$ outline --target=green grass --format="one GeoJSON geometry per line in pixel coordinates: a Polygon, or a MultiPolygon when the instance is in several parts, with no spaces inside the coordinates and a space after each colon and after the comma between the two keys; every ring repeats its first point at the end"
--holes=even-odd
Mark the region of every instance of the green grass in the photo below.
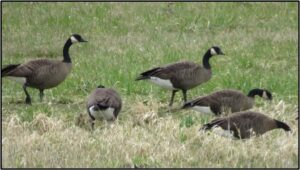
{"type": "MultiPolygon", "coordinates": [[[[298,167],[298,122],[293,119],[297,116],[296,110],[298,106],[298,3],[233,3],[229,2],[181,3],[79,3],[15,3],[3,2],[2,7],[2,65],[20,63],[39,58],[62,59],[62,48],[67,38],[73,33],[77,33],[90,42],[71,46],[70,53],[73,63],[73,70],[66,80],[57,87],[46,91],[44,101],[39,103],[38,90],[29,89],[33,102],[32,106],[24,105],[25,95],[20,85],[6,79],[2,79],[2,127],[3,167],[118,167],[129,166],[133,163],[143,167],[298,167]],[[183,60],[188,60],[201,63],[203,54],[213,45],[219,45],[226,55],[213,57],[210,61],[213,74],[212,79],[208,82],[188,91],[188,100],[214,91],[228,88],[240,90],[246,93],[253,88],[266,88],[272,92],[274,99],[271,104],[258,98],[253,110],[262,112],[270,116],[287,122],[294,130],[290,136],[279,130],[274,130],[261,137],[243,141],[234,141],[220,137],[210,133],[198,133],[199,127],[215,117],[190,111],[169,111],[167,106],[170,98],[171,92],[146,82],[138,82],[134,81],[138,74],[153,67],[183,60]],[[117,89],[123,100],[123,107],[114,128],[106,128],[104,122],[97,122],[95,131],[91,134],[87,129],[87,125],[76,126],[75,122],[79,114],[87,115],[85,105],[87,95],[99,84],[117,89]]],[[[178,93],[175,98],[174,108],[182,105],[182,94],[178,93]]]]}

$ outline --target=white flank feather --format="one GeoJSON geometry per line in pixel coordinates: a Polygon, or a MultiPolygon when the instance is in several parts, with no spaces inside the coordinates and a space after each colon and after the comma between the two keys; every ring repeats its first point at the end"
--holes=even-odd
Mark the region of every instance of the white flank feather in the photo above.
{"type": "Polygon", "coordinates": [[[211,107],[203,106],[195,106],[190,108],[192,109],[192,110],[203,113],[207,114],[211,114],[215,115],[210,108],[211,107]]]}
{"type": "Polygon", "coordinates": [[[216,126],[212,127],[212,132],[218,135],[229,138],[234,139],[235,139],[234,135],[232,134],[234,133],[229,130],[225,130],[220,127],[221,126],[215,125],[216,126]]]}
{"type": "Polygon", "coordinates": [[[174,90],[175,88],[174,89],[173,85],[170,80],[161,79],[157,77],[150,77],[150,79],[149,79],[151,82],[164,88],[171,89],[169,90],[174,90]]]}
{"type": "Polygon", "coordinates": [[[15,81],[18,83],[22,84],[22,85],[26,83],[26,78],[22,77],[19,77],[7,76],[8,79],[15,81]]]}

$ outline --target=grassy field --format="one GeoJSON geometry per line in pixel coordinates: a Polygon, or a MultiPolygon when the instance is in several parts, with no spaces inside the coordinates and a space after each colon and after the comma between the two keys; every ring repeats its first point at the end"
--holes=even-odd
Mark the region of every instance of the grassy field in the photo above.
{"type": "MultiPolygon", "coordinates": [[[[4,3],[2,11],[2,65],[20,63],[39,58],[62,59],[62,48],[67,38],[73,33],[77,33],[90,42],[71,46],[70,53],[73,63],[73,70],[66,80],[57,87],[46,91],[43,103],[39,101],[38,90],[29,89],[33,102],[32,106],[24,105],[25,95],[20,85],[7,79],[2,79],[2,167],[129,167],[134,164],[140,167],[288,167],[298,168],[298,122],[294,119],[298,114],[298,10],[297,3],[81,3],[4,3]],[[153,67],[183,60],[188,60],[201,63],[203,54],[213,45],[219,45],[226,55],[213,57],[210,61],[213,74],[211,81],[188,91],[188,100],[218,90],[227,88],[240,90],[246,93],[253,88],[266,88],[272,92],[274,100],[270,103],[258,98],[252,110],[259,111],[289,124],[293,130],[290,135],[281,130],[274,130],[262,136],[243,141],[224,138],[211,133],[199,133],[198,128],[215,117],[188,110],[171,111],[167,108],[171,92],[146,82],[138,82],[134,81],[138,74],[153,67]],[[93,134],[88,130],[85,121],[87,115],[85,107],[86,97],[99,84],[117,89],[123,100],[123,108],[113,128],[106,128],[105,122],[97,122],[93,134]]],[[[175,98],[174,109],[182,105],[182,94],[178,93],[175,98]]]]}

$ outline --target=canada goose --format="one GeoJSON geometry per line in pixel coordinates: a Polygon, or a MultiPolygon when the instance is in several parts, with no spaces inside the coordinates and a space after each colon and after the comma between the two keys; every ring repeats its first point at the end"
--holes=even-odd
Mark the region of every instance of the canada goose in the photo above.
{"type": "Polygon", "coordinates": [[[182,90],[184,103],[186,100],[186,94],[187,90],[191,89],[203,83],[208,81],[211,77],[211,68],[209,60],[213,55],[225,55],[218,46],[214,46],[207,50],[203,58],[202,66],[201,64],[197,64],[193,62],[185,61],[175,63],[160,67],[157,67],[150,70],[144,72],[140,74],[140,76],[136,78],[136,81],[141,80],[149,80],[153,83],[167,89],[172,90],[172,94],[169,106],[172,106],[174,97],[177,91],[182,90]]]}
{"type": "Polygon", "coordinates": [[[117,117],[122,107],[122,102],[120,97],[118,93],[114,90],[110,88],[105,88],[104,86],[100,85],[88,96],[87,104],[86,105],[88,114],[90,119],[89,120],[92,131],[94,128],[94,122],[96,119],[101,120],[103,117],[108,123],[112,123],[117,117]]]}
{"type": "Polygon", "coordinates": [[[257,95],[264,98],[268,100],[272,100],[272,96],[270,92],[268,90],[255,88],[255,89],[250,90],[247,96],[241,92],[240,91],[228,89],[224,90],[217,91],[206,96],[203,96],[188,102],[184,104],[183,109],[191,108],[193,110],[205,113],[218,115],[225,111],[228,111],[229,108],[231,112],[235,112],[247,110],[253,107],[254,103],[254,99],[256,95],[257,95]]]}
{"type": "Polygon", "coordinates": [[[205,124],[200,130],[210,130],[210,129],[214,132],[218,134],[226,137],[242,139],[249,138],[253,135],[261,135],[268,131],[278,128],[282,128],[286,131],[291,131],[290,127],[285,123],[278,120],[273,119],[263,114],[258,112],[248,111],[244,111],[242,112],[238,112],[227,117],[221,118],[217,118],[213,120],[209,123],[205,124]]]}
{"type": "Polygon", "coordinates": [[[7,77],[14,80],[23,85],[23,89],[26,95],[26,99],[25,100],[26,104],[31,104],[31,99],[29,94],[26,88],[29,87],[39,89],[40,93],[40,100],[42,101],[44,95],[43,90],[55,87],[65,80],[65,79],[70,72],[72,67],[71,60],[69,53],[69,49],[71,45],[77,42],[87,42],[81,36],[77,34],[73,34],[66,42],[63,49],[63,61],[56,60],[52,60],[44,59],[33,60],[23,64],[12,64],[8,65],[1,70],[1,77],[7,77]]]}

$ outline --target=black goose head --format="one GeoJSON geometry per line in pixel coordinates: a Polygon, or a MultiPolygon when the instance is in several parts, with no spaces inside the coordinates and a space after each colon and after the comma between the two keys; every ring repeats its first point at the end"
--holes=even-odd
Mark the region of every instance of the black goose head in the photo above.
{"type": "Polygon", "coordinates": [[[98,85],[100,86],[97,86],[97,88],[104,88],[106,87],[102,85],[98,85]]]}
{"type": "Polygon", "coordinates": [[[268,100],[272,100],[272,95],[270,91],[269,93],[269,91],[264,89],[262,93],[261,97],[267,99],[268,100]]]}
{"type": "Polygon", "coordinates": [[[220,47],[216,46],[212,46],[210,49],[210,53],[212,56],[217,55],[225,55],[222,51],[220,47]]]}
{"type": "Polygon", "coordinates": [[[253,96],[257,95],[268,100],[272,100],[272,96],[271,92],[265,89],[261,89],[258,88],[254,89],[253,89],[249,91],[248,96],[251,97],[255,97],[253,96]]]}
{"type": "Polygon", "coordinates": [[[89,42],[85,40],[78,34],[72,34],[70,38],[71,42],[71,43],[84,42],[89,42]]]}

